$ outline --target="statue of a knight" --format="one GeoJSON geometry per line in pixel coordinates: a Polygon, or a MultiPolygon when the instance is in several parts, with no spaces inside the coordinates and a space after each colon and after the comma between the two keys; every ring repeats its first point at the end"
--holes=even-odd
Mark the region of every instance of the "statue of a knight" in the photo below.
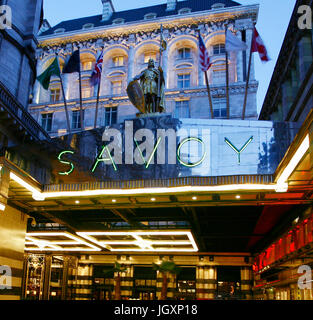
{"type": "Polygon", "coordinates": [[[140,74],[135,77],[134,80],[140,80],[140,85],[143,91],[145,99],[145,103],[146,113],[150,113],[163,112],[164,108],[164,92],[165,84],[164,75],[163,71],[161,67],[155,69],[155,63],[153,59],[150,59],[148,63],[148,68],[146,69],[140,74]]]}

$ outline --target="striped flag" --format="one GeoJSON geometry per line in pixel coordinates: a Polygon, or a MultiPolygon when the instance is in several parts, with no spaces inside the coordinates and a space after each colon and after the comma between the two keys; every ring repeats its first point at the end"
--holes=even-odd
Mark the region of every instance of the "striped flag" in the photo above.
{"type": "Polygon", "coordinates": [[[256,28],[254,28],[252,44],[251,52],[258,52],[261,60],[263,62],[267,62],[271,60],[268,54],[267,50],[263,41],[258,32],[256,28]]]}
{"type": "Polygon", "coordinates": [[[211,63],[209,55],[204,43],[204,42],[200,33],[199,34],[199,52],[200,66],[202,71],[205,72],[211,67],[212,63],[211,63]]]}
{"type": "Polygon", "coordinates": [[[100,83],[101,73],[102,75],[103,61],[103,51],[102,51],[96,62],[95,67],[92,74],[92,75],[90,80],[93,86],[98,85],[100,83]]]}

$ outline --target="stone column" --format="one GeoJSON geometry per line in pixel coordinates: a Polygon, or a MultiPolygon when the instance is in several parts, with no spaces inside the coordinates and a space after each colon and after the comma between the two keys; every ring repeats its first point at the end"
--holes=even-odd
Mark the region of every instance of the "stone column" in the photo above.
{"type": "Polygon", "coordinates": [[[167,50],[163,52],[163,56],[162,67],[164,72],[165,84],[165,89],[167,89],[169,84],[168,83],[168,76],[167,78],[168,70],[168,52],[167,50]]]}
{"type": "Polygon", "coordinates": [[[45,258],[44,267],[43,286],[43,291],[42,298],[44,300],[49,300],[50,290],[50,282],[51,274],[52,256],[50,255],[46,255],[45,258]]]}
{"type": "Polygon", "coordinates": [[[131,297],[132,295],[133,276],[133,266],[127,266],[127,270],[121,277],[121,297],[131,297]]]}
{"type": "Polygon", "coordinates": [[[241,292],[243,296],[245,299],[250,300],[252,299],[252,287],[251,289],[252,283],[252,271],[250,267],[242,267],[241,270],[241,292]]]}
{"type": "MultiPolygon", "coordinates": [[[[237,82],[242,82],[243,80],[243,51],[239,51],[238,53],[237,51],[236,66],[236,74],[237,82]]],[[[242,33],[243,32],[239,31],[237,33],[237,37],[241,42],[242,40],[242,33]]]]}
{"type": "Polygon", "coordinates": [[[134,47],[132,44],[129,46],[128,61],[128,77],[127,79],[128,83],[133,79],[134,75],[134,47]]]}
{"type": "Polygon", "coordinates": [[[64,255],[63,266],[62,284],[62,289],[61,298],[62,300],[66,300],[67,298],[68,284],[69,266],[69,257],[65,256],[64,255]]]}
{"type": "Polygon", "coordinates": [[[93,266],[91,265],[87,265],[81,264],[79,265],[78,266],[77,272],[76,291],[76,295],[75,300],[89,300],[91,299],[92,289],[92,282],[93,266]]]}
{"type": "MultiPolygon", "coordinates": [[[[40,95],[42,88],[41,90],[41,86],[38,80],[36,80],[33,89],[33,101],[31,101],[35,104],[39,104],[40,102],[40,95]]],[[[36,67],[37,72],[37,76],[41,74],[43,71],[43,61],[42,59],[38,59],[37,62],[37,69],[36,67]]]]}
{"type": "Polygon", "coordinates": [[[214,299],[216,294],[217,284],[217,272],[216,267],[210,266],[208,272],[208,298],[210,299],[214,299]]]}
{"type": "Polygon", "coordinates": [[[201,267],[197,267],[197,271],[196,276],[197,276],[196,285],[197,298],[200,299],[214,299],[216,294],[216,268],[211,266],[199,266],[201,267]]]}
{"type": "MultiPolygon", "coordinates": [[[[253,30],[255,29],[249,28],[247,29],[246,30],[246,42],[248,46],[248,48],[246,52],[247,57],[246,62],[247,66],[246,69],[248,72],[249,62],[250,50],[252,42],[253,30]]],[[[250,75],[250,82],[254,80],[255,80],[255,76],[254,61],[254,54],[252,54],[251,66],[250,75]]]]}

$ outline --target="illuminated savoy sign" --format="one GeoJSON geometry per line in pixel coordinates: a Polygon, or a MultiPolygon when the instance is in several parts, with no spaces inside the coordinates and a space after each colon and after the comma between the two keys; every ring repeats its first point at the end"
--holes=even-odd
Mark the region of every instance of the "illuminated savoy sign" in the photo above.
{"type": "MultiPolygon", "coordinates": [[[[145,169],[150,169],[152,165],[170,166],[172,165],[186,167],[184,168],[210,167],[211,151],[215,150],[212,144],[211,133],[210,128],[201,127],[183,128],[156,128],[152,129],[146,128],[140,128],[134,131],[134,121],[125,121],[125,126],[123,131],[112,127],[105,129],[102,135],[102,145],[98,147],[95,153],[94,162],[90,169],[93,173],[97,171],[101,165],[111,166],[116,173],[122,165],[127,165],[130,169],[132,165],[138,165],[145,169]]],[[[73,162],[69,160],[69,156],[74,154],[74,152],[65,150],[58,155],[58,160],[67,168],[58,175],[69,175],[74,171],[75,167],[73,162]]],[[[224,136],[224,143],[232,154],[231,149],[236,152],[238,159],[238,163],[243,152],[253,140],[253,135],[239,148],[229,139],[224,136]]]]}

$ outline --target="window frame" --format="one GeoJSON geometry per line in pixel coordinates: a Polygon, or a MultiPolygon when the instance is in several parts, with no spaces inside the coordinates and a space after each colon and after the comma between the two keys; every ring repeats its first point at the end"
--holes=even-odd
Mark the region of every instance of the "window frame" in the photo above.
{"type": "Polygon", "coordinates": [[[180,60],[186,60],[191,59],[192,55],[191,56],[192,51],[190,47],[182,47],[177,50],[178,58],[180,60]],[[188,51],[188,55],[187,53],[188,51]]]}
{"type": "Polygon", "coordinates": [[[175,101],[175,118],[181,119],[179,118],[190,118],[190,100],[177,100],[179,101],[175,101]],[[184,115],[185,112],[187,115],[187,117],[185,116],[184,115]],[[186,111],[187,109],[187,113],[186,111]]]}
{"type": "MultiPolygon", "coordinates": [[[[81,117],[80,110],[72,110],[72,118],[71,127],[74,131],[75,130],[81,129],[81,117]],[[75,123],[74,122],[74,114],[75,116],[75,123]],[[75,125],[74,127],[74,123],[75,125]]],[[[83,122],[84,120],[84,110],[82,110],[83,112],[83,122]]]]}
{"type": "Polygon", "coordinates": [[[55,103],[59,102],[62,98],[62,92],[60,87],[55,86],[50,88],[50,97],[49,99],[50,103],[55,103]],[[54,92],[58,91],[58,94],[54,92]],[[58,100],[57,98],[58,96],[58,100]]]}
{"type": "Polygon", "coordinates": [[[178,74],[177,75],[177,88],[182,89],[186,89],[191,87],[191,73],[180,73],[178,74]],[[190,83],[188,84],[190,85],[186,85],[186,82],[190,83]],[[184,77],[188,77],[187,79],[184,77]],[[180,83],[182,84],[180,87],[180,83]],[[184,78],[179,78],[182,77],[184,78]]]}
{"type": "Polygon", "coordinates": [[[118,113],[118,108],[117,106],[115,107],[106,107],[104,108],[104,112],[103,125],[106,126],[110,126],[117,123],[118,113]],[[109,116],[109,118],[107,121],[107,116],[109,116]]]}
{"type": "Polygon", "coordinates": [[[53,113],[51,112],[49,113],[42,113],[41,116],[41,125],[44,130],[48,132],[50,132],[52,131],[53,123],[53,113]]]}

